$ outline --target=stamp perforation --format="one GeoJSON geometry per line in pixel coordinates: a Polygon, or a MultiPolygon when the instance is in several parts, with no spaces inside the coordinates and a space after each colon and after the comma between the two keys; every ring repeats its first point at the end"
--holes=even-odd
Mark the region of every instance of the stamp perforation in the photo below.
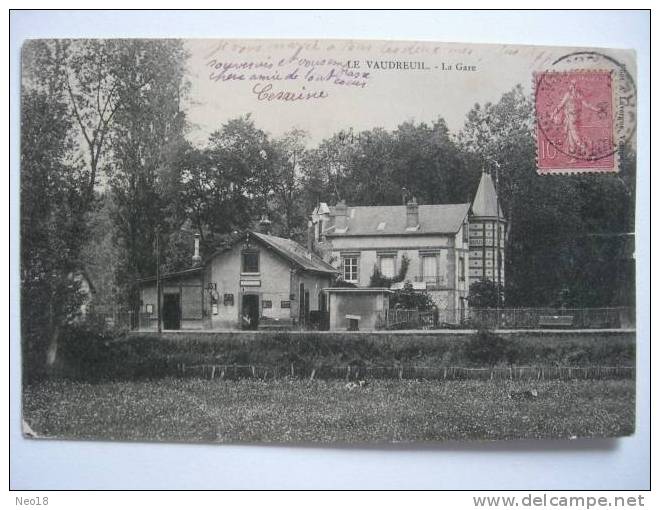
{"type": "MultiPolygon", "coordinates": [[[[536,169],[539,175],[599,174],[619,172],[621,148],[634,133],[635,113],[624,112],[624,107],[636,104],[636,87],[626,68],[608,56],[589,51],[589,64],[597,64],[603,60],[603,65],[592,67],[583,67],[586,62],[580,58],[581,67],[539,70],[532,73],[532,85],[534,104],[536,145],[535,150],[536,169]],[[588,115],[595,115],[590,111],[594,111],[600,120],[607,114],[608,123],[581,123],[582,108],[589,110],[588,115]],[[585,92],[578,88],[586,86],[584,81],[590,77],[595,78],[595,84],[585,92]],[[561,141],[555,140],[544,130],[544,120],[557,138],[561,133],[561,141]],[[587,101],[587,97],[600,99],[597,107],[587,101]],[[606,84],[598,84],[606,75],[608,80],[606,84]],[[599,165],[597,161],[605,161],[609,159],[608,163],[599,165]],[[565,155],[557,158],[557,151],[565,155]],[[622,91],[627,92],[627,96],[622,97],[622,91]],[[548,159],[556,159],[554,165],[548,159]],[[554,108],[549,116],[549,107],[554,108]],[[557,113],[563,108],[560,118],[557,113]],[[544,87],[546,80],[551,84],[544,87]],[[547,157],[554,151],[552,158],[547,157]]],[[[571,63],[572,54],[557,59],[552,65],[571,63]]]]}

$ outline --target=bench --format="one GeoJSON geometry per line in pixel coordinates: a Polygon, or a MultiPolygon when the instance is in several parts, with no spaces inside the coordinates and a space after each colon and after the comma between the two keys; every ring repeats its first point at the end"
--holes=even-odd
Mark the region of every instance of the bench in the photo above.
{"type": "Polygon", "coordinates": [[[574,316],[570,315],[547,315],[545,316],[539,316],[539,321],[538,323],[539,327],[571,327],[573,324],[574,316]]]}

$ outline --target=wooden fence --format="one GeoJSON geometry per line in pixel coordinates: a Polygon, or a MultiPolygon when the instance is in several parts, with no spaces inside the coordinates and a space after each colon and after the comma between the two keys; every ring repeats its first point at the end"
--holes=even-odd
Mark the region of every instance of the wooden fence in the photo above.
{"type": "Polygon", "coordinates": [[[157,328],[156,319],[156,313],[139,312],[117,309],[108,309],[101,307],[95,307],[94,313],[104,319],[105,324],[109,327],[124,330],[148,330],[157,328]]]}
{"type": "MultiPolygon", "coordinates": [[[[439,309],[432,311],[424,311],[401,309],[390,309],[380,313],[377,322],[377,329],[399,330],[416,329],[420,330],[457,328],[470,329],[549,329],[555,327],[566,329],[614,329],[635,327],[635,309],[630,307],[616,308],[587,308],[573,309],[551,308],[527,308],[473,309],[460,310],[454,309],[439,309]]],[[[134,330],[147,330],[156,328],[155,313],[136,313],[129,311],[116,311],[105,312],[99,310],[95,311],[104,316],[107,324],[121,329],[134,330]]],[[[290,329],[300,329],[291,324],[290,329]]],[[[324,329],[317,327],[313,329],[324,329]]]]}
{"type": "Polygon", "coordinates": [[[187,365],[182,363],[177,366],[179,375],[217,379],[259,379],[263,380],[287,378],[337,380],[345,380],[349,381],[375,379],[424,380],[583,380],[606,379],[633,379],[635,369],[631,366],[602,366],[580,367],[565,366],[549,367],[493,367],[481,368],[459,367],[397,366],[362,366],[344,365],[334,366],[324,365],[312,367],[293,364],[276,366],[258,365],[221,365],[209,364],[187,365]]]}

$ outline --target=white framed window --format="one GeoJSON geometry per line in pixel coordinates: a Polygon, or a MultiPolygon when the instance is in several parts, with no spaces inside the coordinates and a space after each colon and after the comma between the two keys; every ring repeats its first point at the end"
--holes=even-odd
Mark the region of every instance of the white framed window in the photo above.
{"type": "Polygon", "coordinates": [[[428,284],[426,285],[439,285],[438,274],[438,261],[436,255],[423,255],[422,258],[422,280],[428,284]]]}
{"type": "Polygon", "coordinates": [[[358,283],[359,279],[359,256],[355,255],[342,256],[343,277],[345,281],[353,283],[358,283]]]}

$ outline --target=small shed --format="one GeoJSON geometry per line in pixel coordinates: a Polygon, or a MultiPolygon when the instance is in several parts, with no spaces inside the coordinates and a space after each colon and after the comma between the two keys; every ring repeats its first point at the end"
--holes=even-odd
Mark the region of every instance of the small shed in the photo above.
{"type": "Polygon", "coordinates": [[[375,330],[379,321],[385,317],[385,312],[389,307],[389,296],[393,293],[389,288],[373,287],[340,287],[336,288],[324,288],[323,293],[327,296],[326,305],[329,312],[329,330],[335,331],[375,330]]]}

